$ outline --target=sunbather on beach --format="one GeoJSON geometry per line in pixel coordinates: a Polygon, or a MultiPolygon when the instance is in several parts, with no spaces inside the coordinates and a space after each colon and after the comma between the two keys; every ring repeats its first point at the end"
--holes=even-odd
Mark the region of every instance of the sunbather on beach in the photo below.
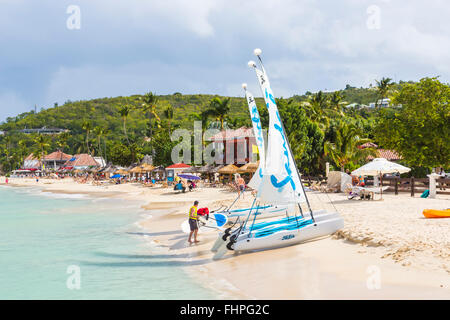
{"type": "Polygon", "coordinates": [[[194,243],[198,243],[199,242],[197,239],[198,227],[197,218],[198,220],[197,210],[199,201],[198,203],[197,199],[194,203],[194,205],[190,208],[189,213],[189,218],[190,232],[188,242],[191,243],[193,242],[191,240],[192,234],[194,234],[194,243]]]}

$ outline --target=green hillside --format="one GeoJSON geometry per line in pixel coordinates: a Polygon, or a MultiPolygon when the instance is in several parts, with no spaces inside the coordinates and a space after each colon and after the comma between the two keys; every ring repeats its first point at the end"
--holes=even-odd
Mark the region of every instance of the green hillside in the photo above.
{"type": "MultiPolygon", "coordinates": [[[[140,160],[144,154],[153,154],[155,164],[169,164],[171,151],[178,142],[171,141],[170,134],[176,128],[193,129],[193,120],[202,120],[204,129],[211,127],[237,128],[251,125],[247,104],[243,97],[226,97],[214,95],[185,95],[175,93],[171,95],[154,96],[150,94],[76,101],[67,101],[64,105],[45,108],[36,113],[32,111],[9,118],[0,125],[0,131],[4,132],[0,137],[0,165],[4,172],[20,167],[23,158],[32,152],[38,157],[58,148],[69,154],[89,153],[95,156],[102,156],[114,164],[127,165],[140,160]],[[68,133],[53,135],[24,134],[20,130],[42,127],[68,129],[68,133]]],[[[370,141],[384,147],[402,150],[402,136],[409,133],[391,132],[386,136],[387,128],[392,128],[392,123],[403,117],[409,121],[411,117],[400,113],[410,111],[404,106],[411,105],[415,108],[424,108],[421,101],[418,106],[407,97],[424,94],[430,100],[424,90],[440,89],[435,92],[446,92],[448,85],[440,83],[436,78],[426,78],[417,83],[409,82],[392,83],[390,78],[383,78],[372,88],[356,88],[348,85],[342,91],[309,93],[276,100],[297,162],[306,173],[323,172],[324,162],[329,161],[337,168],[354,168],[367,157],[358,147],[364,142],[370,141]],[[403,105],[403,108],[346,108],[348,104],[367,105],[383,97],[391,97],[394,105],[403,105]]],[[[443,142],[440,135],[437,139],[422,142],[430,153],[436,145],[447,153],[448,143],[443,142]]],[[[262,98],[256,98],[264,127],[268,122],[268,115],[262,98]]],[[[439,106],[447,99],[444,94],[436,95],[434,105],[439,106]]],[[[447,120],[448,105],[444,104],[444,112],[439,120],[447,120]]],[[[422,159],[416,159],[418,165],[429,163],[422,159]]],[[[405,126],[404,131],[416,126],[412,123],[411,127],[405,126]]],[[[394,131],[401,127],[393,125],[394,131]]]]}

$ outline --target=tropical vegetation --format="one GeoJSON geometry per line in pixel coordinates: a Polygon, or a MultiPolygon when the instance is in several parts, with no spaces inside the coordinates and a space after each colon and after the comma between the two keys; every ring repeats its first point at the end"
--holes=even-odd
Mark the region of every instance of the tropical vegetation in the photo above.
{"type": "MultiPolygon", "coordinates": [[[[309,92],[286,99],[282,97],[276,100],[295,159],[301,172],[308,174],[324,173],[326,161],[337,170],[353,169],[367,160],[367,156],[375,154],[373,148],[362,147],[368,142],[376,143],[379,147],[396,150],[403,158],[403,164],[428,169],[439,166],[448,167],[450,158],[449,129],[449,115],[450,87],[435,78],[425,78],[416,83],[412,82],[393,83],[391,78],[383,78],[368,88],[358,88],[347,85],[345,89],[332,92],[309,92]],[[388,108],[379,108],[379,101],[390,97],[393,105],[388,108]],[[376,104],[376,108],[363,107],[372,102],[376,104]]],[[[39,112],[29,111],[6,119],[0,126],[0,169],[6,172],[19,168],[27,155],[32,154],[39,160],[49,152],[58,149],[71,154],[86,153],[104,158],[109,162],[125,166],[138,162],[147,154],[153,155],[154,165],[167,165],[171,163],[171,150],[179,142],[171,140],[171,135],[176,128],[193,129],[194,120],[201,121],[203,131],[209,128],[224,129],[251,125],[247,104],[243,97],[223,97],[215,95],[184,95],[177,93],[170,95],[159,95],[150,92],[143,94],[126,97],[103,98],[83,101],[68,101],[62,105],[56,104],[39,112]],[[53,135],[26,134],[20,131],[27,128],[40,128],[45,126],[66,129],[70,131],[53,135]]],[[[264,127],[268,125],[268,115],[262,98],[256,98],[264,127]]],[[[202,138],[202,145],[209,143],[202,138]]]]}

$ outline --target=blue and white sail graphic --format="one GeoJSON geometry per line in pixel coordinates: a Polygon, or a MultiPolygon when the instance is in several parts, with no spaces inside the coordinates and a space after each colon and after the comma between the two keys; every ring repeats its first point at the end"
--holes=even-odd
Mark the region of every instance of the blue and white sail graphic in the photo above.
{"type": "Polygon", "coordinates": [[[296,166],[287,140],[273,93],[265,70],[260,71],[253,62],[251,67],[254,67],[266,104],[269,114],[268,146],[267,149],[266,161],[261,184],[258,190],[258,197],[262,202],[275,204],[298,203],[305,202],[306,198],[304,192],[296,166]]]}
{"type": "Polygon", "coordinates": [[[248,184],[253,189],[257,190],[261,184],[264,170],[265,166],[265,150],[263,133],[261,121],[259,113],[256,104],[254,96],[246,89],[246,85],[243,84],[249,109],[251,117],[253,129],[255,137],[256,143],[260,157],[259,165],[257,170],[248,184]]]}

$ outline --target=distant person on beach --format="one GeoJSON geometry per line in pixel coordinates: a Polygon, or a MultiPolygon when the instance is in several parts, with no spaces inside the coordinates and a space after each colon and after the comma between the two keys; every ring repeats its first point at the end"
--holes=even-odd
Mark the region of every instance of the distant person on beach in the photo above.
{"type": "MultiPolygon", "coordinates": [[[[441,179],[445,179],[446,178],[446,174],[444,170],[445,169],[441,167],[439,174],[441,177],[441,179]]],[[[440,185],[440,190],[446,190],[446,185],[443,181],[440,185]]]]}
{"type": "Polygon", "coordinates": [[[198,229],[198,218],[197,211],[199,202],[197,200],[193,203],[195,204],[190,208],[189,213],[189,218],[190,232],[188,241],[191,245],[192,241],[191,238],[193,233],[194,235],[194,243],[198,243],[197,237],[198,229]]]}
{"type": "Polygon", "coordinates": [[[238,195],[239,197],[241,193],[241,191],[244,199],[245,184],[245,180],[239,175],[237,182],[238,184],[238,195]]]}
{"type": "Polygon", "coordinates": [[[359,186],[360,186],[364,187],[365,186],[364,177],[363,176],[359,176],[359,186]]]}

